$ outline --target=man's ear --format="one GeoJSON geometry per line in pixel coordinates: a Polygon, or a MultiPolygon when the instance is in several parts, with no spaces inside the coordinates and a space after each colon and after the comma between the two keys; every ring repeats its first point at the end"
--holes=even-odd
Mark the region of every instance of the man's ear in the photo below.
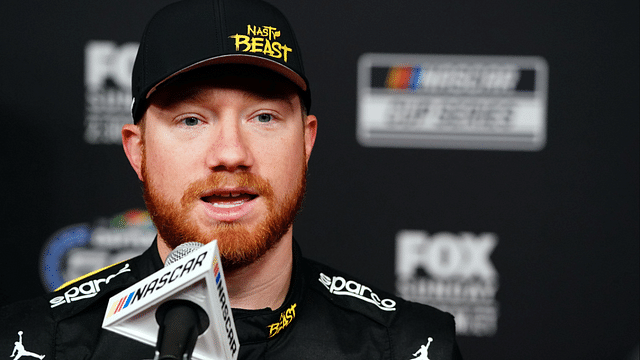
{"type": "Polygon", "coordinates": [[[142,130],[139,125],[129,124],[125,124],[122,129],[122,142],[125,153],[132,167],[137,174],[139,179],[143,182],[142,171],[143,145],[142,136],[142,130]]]}
{"type": "Polygon", "coordinates": [[[313,115],[308,115],[305,120],[305,132],[304,134],[305,138],[305,142],[306,160],[308,164],[308,162],[315,142],[317,131],[317,118],[313,115]]]}

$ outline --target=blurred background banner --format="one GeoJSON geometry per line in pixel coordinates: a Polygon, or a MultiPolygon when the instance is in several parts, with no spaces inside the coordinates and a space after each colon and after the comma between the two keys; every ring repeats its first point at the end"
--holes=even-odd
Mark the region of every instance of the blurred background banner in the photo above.
{"type": "MultiPolygon", "coordinates": [[[[296,28],[313,94],[312,113],[319,117],[319,134],[310,164],[307,199],[294,231],[305,255],[338,268],[388,291],[456,314],[461,346],[466,359],[636,359],[640,333],[639,258],[639,73],[638,2],[515,1],[481,2],[396,0],[302,2],[290,0],[273,0],[296,28]]],[[[81,274],[142,252],[153,239],[154,229],[144,208],[140,185],[121,148],[120,127],[130,120],[130,72],[143,28],[152,14],[171,0],[45,2],[26,0],[6,2],[0,15],[0,112],[3,122],[1,160],[3,247],[0,305],[42,294],[81,274]]],[[[78,287],[77,296],[91,296],[90,284],[78,287]]]]}
{"type": "Polygon", "coordinates": [[[539,150],[544,147],[546,136],[546,110],[548,79],[547,65],[543,58],[526,57],[416,55],[384,54],[365,54],[359,59],[358,80],[358,140],[365,146],[506,150],[539,150]]]}

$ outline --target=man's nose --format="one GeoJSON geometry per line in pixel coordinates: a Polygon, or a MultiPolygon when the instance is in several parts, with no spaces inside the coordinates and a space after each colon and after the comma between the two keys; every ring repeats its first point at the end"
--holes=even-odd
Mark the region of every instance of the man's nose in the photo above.
{"type": "Polygon", "coordinates": [[[224,119],[219,121],[215,129],[207,159],[208,166],[215,171],[227,171],[246,170],[253,164],[253,160],[248,140],[246,134],[244,134],[241,122],[234,119],[224,119]]]}

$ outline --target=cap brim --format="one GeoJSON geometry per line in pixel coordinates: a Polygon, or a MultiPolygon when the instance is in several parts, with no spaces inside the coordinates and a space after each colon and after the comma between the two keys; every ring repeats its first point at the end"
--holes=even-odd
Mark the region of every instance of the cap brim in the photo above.
{"type": "Polygon", "coordinates": [[[271,70],[283,76],[291,81],[300,88],[303,92],[307,92],[308,86],[304,78],[297,73],[275,61],[270,60],[265,58],[253,55],[237,54],[232,54],[228,55],[222,55],[200,61],[184,68],[172,74],[160,81],[147,92],[145,98],[148,99],[153,92],[164,83],[173,78],[179,75],[190,71],[202,67],[220,64],[240,64],[253,65],[271,70]]]}

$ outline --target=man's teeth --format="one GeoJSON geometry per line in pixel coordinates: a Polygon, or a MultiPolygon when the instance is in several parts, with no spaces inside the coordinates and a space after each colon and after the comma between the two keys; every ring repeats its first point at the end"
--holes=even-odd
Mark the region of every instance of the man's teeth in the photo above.
{"type": "Polygon", "coordinates": [[[245,200],[238,200],[240,201],[228,202],[213,202],[212,205],[219,208],[230,208],[234,207],[239,206],[245,203],[245,200]]]}
{"type": "Polygon", "coordinates": [[[225,194],[218,194],[209,201],[212,205],[218,208],[231,208],[239,206],[243,204],[250,199],[246,197],[246,196],[240,199],[235,200],[231,202],[231,199],[235,199],[245,195],[240,193],[227,193],[225,194]],[[217,201],[214,199],[216,198],[220,199],[217,201]]]}

